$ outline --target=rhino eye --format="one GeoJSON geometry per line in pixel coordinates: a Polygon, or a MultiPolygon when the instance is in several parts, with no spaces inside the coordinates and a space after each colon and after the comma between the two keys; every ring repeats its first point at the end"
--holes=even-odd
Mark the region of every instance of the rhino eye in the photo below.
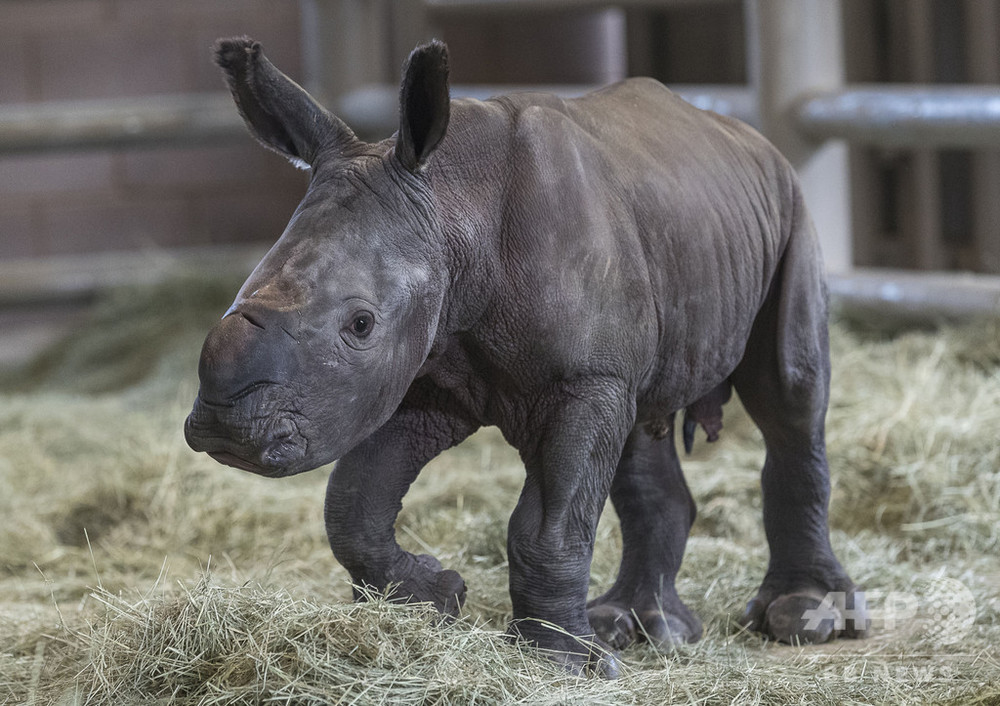
{"type": "Polygon", "coordinates": [[[370,332],[373,324],[374,316],[369,312],[361,312],[355,315],[350,327],[351,332],[356,336],[360,338],[366,337],[370,332]]]}

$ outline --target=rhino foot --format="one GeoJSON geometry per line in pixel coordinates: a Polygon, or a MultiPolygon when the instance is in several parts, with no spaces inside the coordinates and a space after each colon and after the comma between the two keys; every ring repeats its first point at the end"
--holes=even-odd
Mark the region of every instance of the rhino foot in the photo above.
{"type": "Polygon", "coordinates": [[[852,583],[843,588],[830,590],[818,587],[807,587],[783,592],[762,587],[757,595],[749,602],[743,615],[739,620],[739,625],[761,633],[774,640],[790,644],[821,644],[837,637],[862,638],[867,634],[870,621],[862,590],[852,583]]]}
{"type": "MultiPolygon", "coordinates": [[[[459,573],[449,569],[443,569],[441,564],[435,557],[428,555],[414,555],[405,553],[386,581],[382,582],[382,586],[375,586],[380,590],[389,590],[389,598],[393,601],[407,603],[431,603],[438,612],[446,616],[457,617],[466,597],[466,585],[459,573]]],[[[355,590],[355,599],[365,600],[365,593],[355,590]]]]}
{"type": "Polygon", "coordinates": [[[575,676],[594,676],[605,679],[617,679],[620,675],[620,669],[618,656],[606,647],[594,642],[587,653],[580,652],[580,645],[570,648],[578,651],[567,652],[543,650],[544,654],[575,676]]]}
{"type": "Polygon", "coordinates": [[[577,636],[543,622],[527,619],[511,623],[508,634],[511,638],[521,640],[537,648],[542,655],[559,665],[575,676],[594,676],[606,679],[617,679],[620,675],[619,657],[607,643],[595,636],[577,636]]]}
{"type": "Polygon", "coordinates": [[[640,640],[646,640],[659,651],[669,652],[678,645],[697,641],[702,635],[701,621],[679,601],[669,609],[654,604],[650,607],[630,608],[614,601],[594,602],[588,609],[588,618],[597,635],[614,649],[620,650],[640,640]]]}

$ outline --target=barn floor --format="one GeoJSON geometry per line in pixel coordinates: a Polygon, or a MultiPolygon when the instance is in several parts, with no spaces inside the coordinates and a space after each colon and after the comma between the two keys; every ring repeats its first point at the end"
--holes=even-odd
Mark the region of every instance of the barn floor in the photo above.
{"type": "MultiPolygon", "coordinates": [[[[322,525],[323,471],[274,482],[220,466],[187,450],[179,431],[196,389],[195,365],[202,337],[233,296],[238,280],[211,281],[199,274],[172,276],[150,287],[114,287],[82,316],[63,320],[23,368],[0,365],[0,608],[0,698],[5,703],[321,704],[626,703],[892,703],[1000,704],[1000,358],[1000,321],[886,335],[841,315],[832,329],[834,380],[827,435],[833,477],[832,540],[852,576],[867,587],[878,619],[869,639],[802,647],[777,646],[734,629],[732,619],[756,588],[768,559],[759,516],[758,470],[763,458],[758,435],[735,401],[726,408],[726,427],[718,444],[699,443],[683,464],[700,509],[678,585],[682,597],[706,621],[703,641],[662,656],[643,644],[623,651],[624,674],[615,682],[573,678],[500,636],[511,609],[506,594],[505,525],[524,474],[515,453],[488,429],[433,463],[413,487],[398,522],[400,542],[410,551],[430,551],[464,575],[470,589],[464,617],[442,626],[420,610],[375,601],[351,605],[347,576],[331,557],[322,525]]],[[[621,541],[612,512],[601,522],[591,584],[596,595],[613,581],[621,541]]]]}

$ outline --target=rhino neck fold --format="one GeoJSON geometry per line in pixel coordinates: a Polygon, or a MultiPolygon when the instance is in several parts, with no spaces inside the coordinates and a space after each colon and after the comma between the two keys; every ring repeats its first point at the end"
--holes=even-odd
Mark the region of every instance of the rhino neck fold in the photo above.
{"type": "Polygon", "coordinates": [[[488,306],[501,295],[503,230],[513,167],[511,156],[511,138],[513,123],[510,112],[499,102],[455,100],[452,104],[451,120],[447,134],[428,166],[429,183],[437,204],[438,221],[442,224],[445,257],[450,279],[449,288],[445,295],[438,337],[472,329],[488,306]]]}

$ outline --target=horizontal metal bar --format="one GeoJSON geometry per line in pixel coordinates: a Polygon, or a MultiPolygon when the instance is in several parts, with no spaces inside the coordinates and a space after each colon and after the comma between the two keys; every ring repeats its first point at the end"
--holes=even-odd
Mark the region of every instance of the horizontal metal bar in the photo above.
{"type": "MultiPolygon", "coordinates": [[[[385,137],[393,133],[398,126],[398,86],[377,84],[365,86],[354,90],[341,97],[337,103],[335,112],[363,138],[372,139],[385,137]]],[[[747,87],[734,85],[685,85],[673,87],[675,92],[689,102],[698,107],[734,117],[754,125],[758,124],[755,96],[747,87]]],[[[553,93],[567,98],[581,95],[599,87],[595,85],[456,85],[451,88],[452,98],[472,98],[482,100],[499,95],[524,91],[553,93]]]]}
{"type": "MultiPolygon", "coordinates": [[[[183,144],[245,139],[246,131],[228,93],[170,95],[125,99],[47,102],[34,104],[0,105],[0,154],[183,144]]],[[[363,137],[385,137],[395,131],[398,112],[398,87],[390,85],[371,85],[352,91],[337,102],[338,114],[363,137]]],[[[699,107],[716,110],[751,122],[755,119],[753,95],[745,88],[733,86],[685,86],[678,92],[699,107]]],[[[460,85],[452,89],[453,96],[483,99],[503,93],[526,90],[554,92],[567,97],[580,94],[597,87],[577,85],[544,86],[460,85]]]]}
{"type": "MultiPolygon", "coordinates": [[[[222,92],[94,101],[53,102],[0,106],[0,154],[77,149],[113,148],[127,146],[184,144],[245,138],[245,130],[229,96],[222,92]]],[[[796,127],[807,137],[818,140],[837,138],[855,143],[889,147],[1000,147],[1000,86],[856,86],[803,98],[795,108],[796,127]]],[[[343,119],[362,135],[383,137],[395,131],[398,107],[397,88],[388,84],[362,87],[341,97],[335,107],[343,119]]],[[[675,86],[675,90],[692,104],[757,124],[757,101],[748,88],[737,86],[675,86]]],[[[483,98],[518,90],[550,91],[565,96],[579,95],[595,87],[576,85],[548,86],[454,85],[453,96],[483,98]]]]}
{"type": "Polygon", "coordinates": [[[216,93],[169,95],[123,99],[47,102],[32,104],[0,105],[0,154],[79,149],[113,148],[126,146],[183,144],[244,138],[246,131],[228,93],[216,93]]]}
{"type": "Polygon", "coordinates": [[[424,4],[433,12],[451,11],[480,14],[513,11],[521,12],[534,10],[541,11],[614,7],[662,8],[704,5],[738,4],[741,0],[620,0],[616,1],[602,0],[424,0],[424,4]]]}
{"type": "MultiPolygon", "coordinates": [[[[75,256],[0,261],[0,310],[88,302],[101,290],[116,286],[151,284],[178,273],[223,277],[246,276],[266,251],[266,244],[252,245],[211,246],[133,253],[99,253],[75,256]]],[[[896,321],[930,322],[942,319],[959,319],[987,315],[1000,315],[1000,276],[963,273],[925,272],[861,268],[827,277],[832,301],[854,311],[871,312],[875,322],[881,317],[890,317],[896,321]]]]}
{"type": "Polygon", "coordinates": [[[1000,86],[944,85],[936,86],[880,85],[850,86],[840,90],[808,96],[801,99],[796,107],[795,121],[798,129],[807,137],[818,140],[833,138],[844,139],[852,143],[888,147],[951,147],[955,148],[1000,147],[1000,86]]]}
{"type": "Polygon", "coordinates": [[[891,318],[895,322],[933,322],[939,320],[957,320],[981,316],[1000,316],[1000,276],[952,272],[925,272],[870,268],[859,268],[847,273],[828,276],[830,299],[853,312],[867,315],[875,322],[891,318]]]}
{"type": "Polygon", "coordinates": [[[688,102],[701,109],[708,110],[737,119],[759,128],[760,120],[757,98],[753,91],[748,87],[736,85],[673,85],[669,87],[688,102]]]}
{"type": "MultiPolygon", "coordinates": [[[[348,92],[336,101],[333,111],[363,139],[381,139],[390,135],[398,128],[399,102],[399,87],[388,84],[369,84],[348,92]]],[[[539,91],[552,92],[569,98],[586,92],[596,86],[574,85],[544,86],[540,85],[526,86],[498,85],[453,85],[450,90],[451,98],[472,98],[480,100],[507,93],[526,91],[539,91]]]]}
{"type": "Polygon", "coordinates": [[[121,251],[35,258],[0,259],[0,310],[38,306],[86,303],[103,290],[121,286],[154,285],[172,275],[187,274],[208,277],[240,276],[248,274],[267,251],[266,244],[252,245],[221,245],[129,252],[121,251]]]}

